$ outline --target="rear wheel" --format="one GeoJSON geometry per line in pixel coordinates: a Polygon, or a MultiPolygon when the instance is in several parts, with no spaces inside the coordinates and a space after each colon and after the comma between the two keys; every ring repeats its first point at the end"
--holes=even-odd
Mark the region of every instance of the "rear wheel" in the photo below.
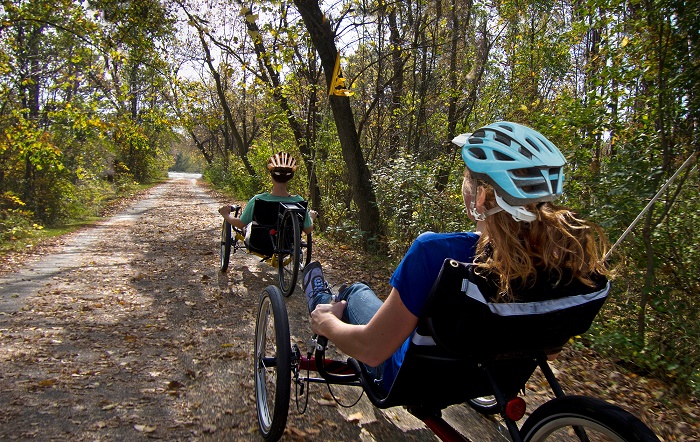
{"type": "Polygon", "coordinates": [[[628,442],[632,441],[653,442],[660,442],[654,434],[644,423],[634,416],[621,408],[599,399],[577,396],[566,396],[551,400],[536,409],[526,421],[520,431],[523,441],[528,442],[553,441],[605,441],[628,442]]]}
{"type": "Polygon", "coordinates": [[[494,396],[485,396],[467,400],[467,403],[469,406],[478,412],[485,415],[491,415],[500,413],[500,408],[494,396]]]}
{"type": "Polygon", "coordinates": [[[295,286],[302,258],[300,225],[298,215],[291,211],[286,211],[283,217],[278,234],[278,270],[279,286],[284,296],[289,297],[293,293],[295,286]]]}
{"type": "Polygon", "coordinates": [[[231,250],[232,240],[232,226],[228,221],[224,220],[222,226],[221,234],[220,257],[220,272],[226,272],[229,264],[231,250]]]}
{"type": "Polygon", "coordinates": [[[265,440],[270,441],[276,441],[281,437],[285,429],[289,406],[291,383],[291,353],[289,327],[287,312],[279,289],[274,286],[269,286],[261,293],[256,326],[255,337],[255,388],[256,406],[259,428],[265,440]]]}

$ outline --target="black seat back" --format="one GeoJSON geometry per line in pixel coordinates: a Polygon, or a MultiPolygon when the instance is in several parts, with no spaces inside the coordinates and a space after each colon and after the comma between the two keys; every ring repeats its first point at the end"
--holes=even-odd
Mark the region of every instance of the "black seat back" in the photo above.
{"type": "Polygon", "coordinates": [[[535,302],[494,303],[484,299],[476,283],[476,278],[470,265],[447,259],[444,263],[439,276],[434,285],[403,363],[389,392],[385,395],[372,386],[367,374],[363,373],[363,382],[373,403],[381,408],[399,405],[439,409],[474,398],[493,394],[492,384],[486,372],[485,367],[504,395],[514,395],[523,388],[537,365],[537,357],[560,349],[571,337],[586,332],[607,297],[610,285],[606,280],[600,290],[588,289],[591,293],[535,302]]]}
{"type": "Polygon", "coordinates": [[[248,250],[257,254],[267,257],[271,257],[275,252],[275,236],[284,210],[297,210],[302,207],[305,212],[308,203],[305,201],[290,203],[267,201],[257,198],[253,210],[253,223],[249,227],[251,230],[247,245],[248,250]]]}
{"type": "Polygon", "coordinates": [[[280,203],[256,199],[252,217],[253,223],[249,226],[250,232],[247,244],[246,245],[249,251],[266,257],[270,257],[274,254],[275,246],[272,234],[277,227],[279,219],[280,209],[280,203]]]}

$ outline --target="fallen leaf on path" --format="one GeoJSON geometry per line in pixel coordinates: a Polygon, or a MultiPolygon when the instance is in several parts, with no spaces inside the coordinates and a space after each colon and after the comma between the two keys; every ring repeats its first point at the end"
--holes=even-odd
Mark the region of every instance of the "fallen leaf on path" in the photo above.
{"type": "Polygon", "coordinates": [[[324,406],[334,407],[337,405],[335,401],[323,399],[318,399],[317,402],[319,405],[324,406]]]}
{"type": "Polygon", "coordinates": [[[151,433],[157,430],[155,426],[151,426],[145,425],[138,424],[134,425],[134,427],[137,431],[145,433],[151,433]]]}
{"type": "Polygon", "coordinates": [[[351,414],[345,419],[349,422],[357,422],[361,421],[363,416],[362,412],[358,412],[351,414]]]}

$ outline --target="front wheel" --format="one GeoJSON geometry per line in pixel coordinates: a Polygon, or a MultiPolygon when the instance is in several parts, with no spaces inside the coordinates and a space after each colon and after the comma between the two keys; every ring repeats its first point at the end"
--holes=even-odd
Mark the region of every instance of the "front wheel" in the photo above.
{"type": "Polygon", "coordinates": [[[599,399],[577,396],[566,396],[551,400],[536,409],[524,424],[520,431],[523,442],[558,441],[605,441],[628,442],[634,441],[647,442],[660,442],[654,434],[644,423],[634,416],[621,408],[599,399]]]}
{"type": "Polygon", "coordinates": [[[232,226],[228,221],[224,220],[222,226],[221,234],[220,257],[220,272],[226,272],[229,264],[232,242],[232,226]]]}
{"type": "Polygon", "coordinates": [[[284,431],[288,414],[291,385],[291,352],[289,326],[286,308],[279,290],[276,286],[267,286],[260,296],[255,335],[255,388],[256,406],[259,428],[265,440],[270,441],[276,441],[281,437],[284,431]]]}
{"type": "Polygon", "coordinates": [[[312,246],[312,233],[302,234],[305,235],[305,241],[301,241],[301,250],[300,254],[301,258],[300,266],[300,270],[303,271],[304,267],[311,262],[312,246]]]}
{"type": "Polygon", "coordinates": [[[293,293],[297,279],[300,266],[300,262],[302,259],[300,222],[298,215],[290,210],[284,213],[278,234],[278,270],[279,286],[284,296],[289,297],[293,293]]]}

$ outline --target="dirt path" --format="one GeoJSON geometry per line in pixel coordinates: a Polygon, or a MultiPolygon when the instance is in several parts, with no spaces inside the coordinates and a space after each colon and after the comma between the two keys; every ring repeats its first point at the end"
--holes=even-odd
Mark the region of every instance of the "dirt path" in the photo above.
{"type": "MultiPolygon", "coordinates": [[[[276,283],[276,272],[249,255],[235,254],[228,274],[218,273],[218,241],[220,222],[216,209],[223,202],[188,177],[180,176],[150,190],[146,196],[93,228],[67,236],[56,250],[62,253],[30,258],[0,278],[0,440],[25,439],[48,440],[260,440],[255,413],[252,368],[253,338],[258,295],[265,286],[276,283]]],[[[285,440],[435,441],[436,437],[417,420],[400,409],[375,410],[364,397],[355,408],[336,407],[326,389],[313,384],[308,411],[299,416],[292,401],[285,440]]],[[[473,414],[463,406],[455,406],[445,414],[466,423],[469,439],[476,441],[505,441],[491,421],[473,414]]],[[[292,338],[304,348],[309,332],[306,307],[299,292],[287,300],[292,338]]],[[[341,250],[314,249],[315,255],[325,263],[328,279],[340,281],[351,273],[350,257],[341,250]]],[[[666,440],[692,440],[696,425],[688,416],[672,417],[685,425],[679,430],[692,438],[675,437],[670,429],[666,440]]],[[[345,403],[355,402],[357,389],[333,391],[345,403]]],[[[387,274],[379,272],[360,278],[371,282],[386,281],[387,274]]],[[[566,376],[578,377],[576,363],[570,369],[560,368],[566,376]]],[[[592,389],[605,390],[605,380],[593,379],[592,389]]],[[[648,419],[654,423],[659,414],[652,413],[648,419]]],[[[574,387],[590,380],[570,382],[574,387]]],[[[537,396],[535,381],[531,396],[537,396]]]]}
{"type": "MultiPolygon", "coordinates": [[[[235,254],[229,274],[218,273],[219,203],[190,179],[175,179],[152,189],[144,198],[96,227],[65,238],[61,254],[46,256],[0,279],[0,345],[0,439],[77,440],[133,440],[157,438],[168,440],[259,440],[255,412],[251,361],[257,297],[265,286],[276,282],[274,270],[251,256],[235,254]]],[[[347,409],[331,406],[327,393],[315,386],[307,413],[301,416],[292,408],[288,425],[288,439],[316,437],[325,440],[391,440],[408,435],[410,440],[434,440],[433,436],[407,415],[400,414],[402,429],[387,422],[383,415],[366,406],[347,409]]],[[[292,334],[304,343],[308,329],[300,295],[288,299],[292,334]]],[[[349,403],[356,391],[345,392],[349,403]]]]}

